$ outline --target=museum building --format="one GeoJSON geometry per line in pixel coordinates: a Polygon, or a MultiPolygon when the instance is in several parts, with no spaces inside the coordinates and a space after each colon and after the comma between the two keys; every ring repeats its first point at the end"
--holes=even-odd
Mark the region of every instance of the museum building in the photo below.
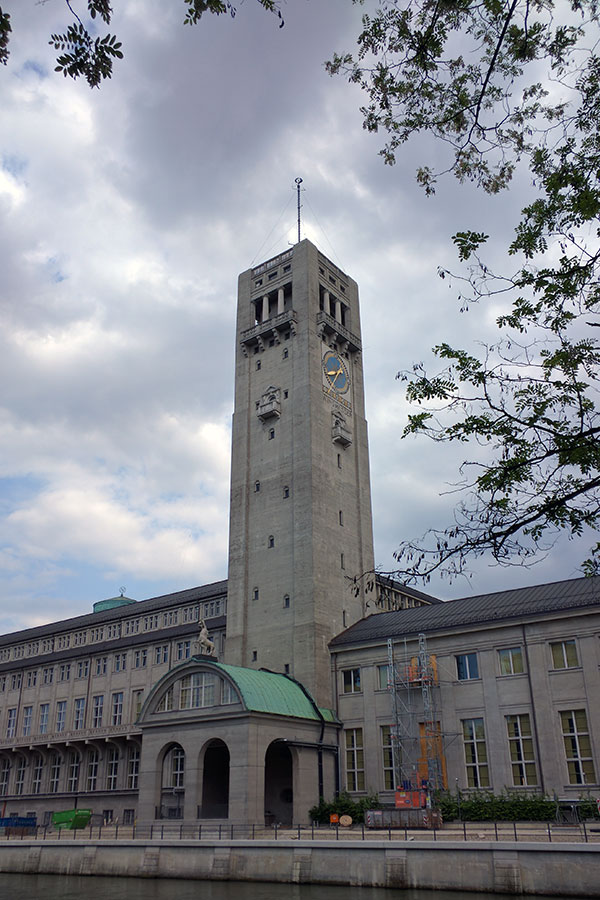
{"type": "Polygon", "coordinates": [[[365,418],[360,323],[357,284],[306,240],[239,276],[228,580],[141,601],[121,596],[97,602],[90,614],[0,637],[0,795],[4,815],[35,814],[42,824],[57,810],[89,807],[105,821],[149,823],[170,818],[186,822],[305,823],[311,806],[345,788],[357,796],[375,792],[389,804],[417,790],[445,788],[535,791],[570,799],[597,789],[600,740],[600,579],[580,579],[446,602],[381,576],[361,577],[374,570],[367,427],[365,418]]]}

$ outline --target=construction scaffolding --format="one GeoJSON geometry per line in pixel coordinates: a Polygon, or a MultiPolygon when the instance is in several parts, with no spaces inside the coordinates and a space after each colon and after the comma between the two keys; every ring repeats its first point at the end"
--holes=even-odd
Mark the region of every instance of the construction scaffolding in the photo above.
{"type": "Polygon", "coordinates": [[[388,689],[392,698],[393,720],[390,731],[394,776],[396,791],[401,793],[406,806],[423,805],[431,806],[432,795],[444,787],[445,774],[440,723],[437,712],[439,704],[439,682],[436,657],[428,652],[425,633],[418,636],[418,653],[409,653],[406,638],[404,642],[404,653],[399,653],[392,639],[388,639],[388,689]]]}

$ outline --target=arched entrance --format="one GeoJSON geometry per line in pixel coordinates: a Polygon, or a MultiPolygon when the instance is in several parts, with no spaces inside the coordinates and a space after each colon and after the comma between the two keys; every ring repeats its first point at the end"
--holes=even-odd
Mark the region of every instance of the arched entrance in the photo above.
{"type": "Polygon", "coordinates": [[[208,744],[204,752],[201,814],[202,818],[226,819],[229,815],[229,791],[230,757],[229,751],[223,740],[215,739],[208,744]]]}
{"type": "Polygon", "coordinates": [[[293,762],[290,748],[284,743],[280,741],[275,741],[268,747],[265,757],[265,799],[264,804],[265,824],[271,824],[275,822],[283,824],[292,824],[293,818],[293,762]]]}
{"type": "Polygon", "coordinates": [[[185,790],[185,752],[179,744],[172,744],[164,755],[163,759],[161,781],[161,800],[158,818],[164,818],[179,819],[183,817],[185,790]]]}

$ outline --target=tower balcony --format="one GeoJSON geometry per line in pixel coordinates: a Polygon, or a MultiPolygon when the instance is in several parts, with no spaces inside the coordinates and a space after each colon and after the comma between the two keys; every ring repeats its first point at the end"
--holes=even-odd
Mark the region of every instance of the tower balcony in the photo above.
{"type": "Polygon", "coordinates": [[[291,309],[278,314],[259,323],[241,332],[240,341],[244,355],[249,355],[250,348],[258,346],[260,350],[264,349],[264,345],[274,338],[276,343],[280,343],[282,334],[289,331],[292,335],[296,333],[297,314],[295,310],[291,309]]]}
{"type": "Polygon", "coordinates": [[[338,444],[344,448],[352,444],[352,432],[345,422],[341,422],[337,421],[332,426],[332,441],[338,444]]]}
{"type": "Polygon", "coordinates": [[[317,315],[317,323],[319,335],[322,337],[330,338],[338,344],[346,344],[348,352],[357,352],[361,350],[361,344],[360,339],[334,318],[324,311],[320,311],[317,315]]]}
{"type": "Polygon", "coordinates": [[[259,402],[257,413],[259,419],[264,422],[271,418],[279,418],[281,413],[280,389],[271,386],[262,396],[259,402]]]}

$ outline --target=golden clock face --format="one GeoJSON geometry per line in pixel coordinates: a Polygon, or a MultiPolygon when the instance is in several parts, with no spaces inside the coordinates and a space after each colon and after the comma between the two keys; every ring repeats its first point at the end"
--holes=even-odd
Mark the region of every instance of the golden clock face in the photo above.
{"type": "Polygon", "coordinates": [[[330,393],[340,395],[347,393],[350,387],[350,378],[347,366],[341,356],[336,351],[328,351],[323,358],[323,366],[324,384],[326,389],[326,393],[330,393]]]}

